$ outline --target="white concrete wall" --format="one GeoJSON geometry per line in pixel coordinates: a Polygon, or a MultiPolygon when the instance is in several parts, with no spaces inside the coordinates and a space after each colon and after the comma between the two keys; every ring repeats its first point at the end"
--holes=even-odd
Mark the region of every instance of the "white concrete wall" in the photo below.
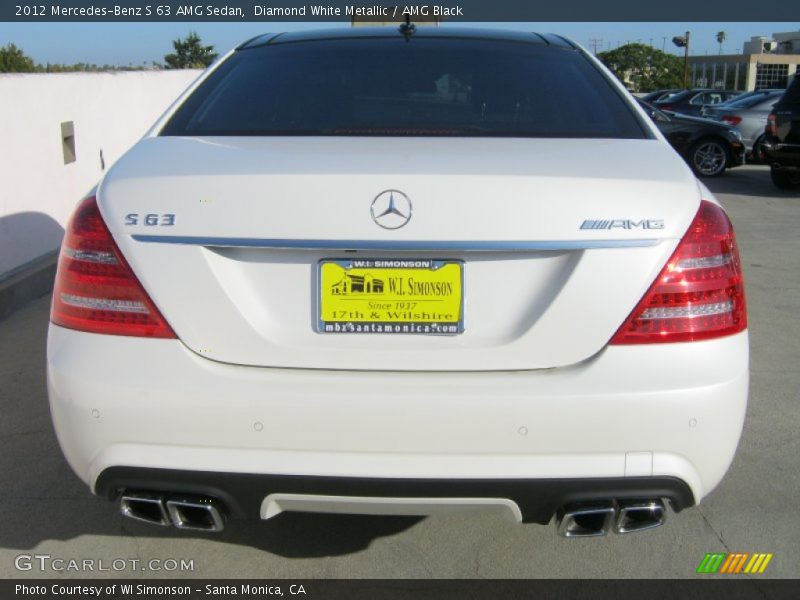
{"type": "Polygon", "coordinates": [[[73,207],[102,176],[100,153],[102,149],[106,169],[140,138],[180,93],[199,75],[200,70],[152,71],[114,73],[0,74],[0,279],[9,272],[57,248],[73,207]],[[61,122],[73,121],[77,161],[64,165],[61,134],[61,122]]]}

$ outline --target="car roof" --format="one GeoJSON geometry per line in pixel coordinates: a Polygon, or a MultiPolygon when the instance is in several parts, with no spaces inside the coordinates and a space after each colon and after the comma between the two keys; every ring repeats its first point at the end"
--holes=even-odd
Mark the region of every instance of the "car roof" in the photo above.
{"type": "MultiPolygon", "coordinates": [[[[446,28],[422,26],[414,29],[410,39],[466,39],[528,43],[574,49],[579,48],[576,44],[564,37],[554,34],[483,28],[450,27],[446,28]]],[[[381,26],[375,27],[335,28],[316,30],[263,34],[250,39],[239,46],[237,50],[249,49],[269,45],[313,41],[347,39],[368,39],[401,37],[410,35],[403,32],[400,26],[381,26]]]]}
{"type": "Polygon", "coordinates": [[[666,99],[660,100],[658,102],[674,103],[674,102],[702,93],[710,93],[708,92],[716,93],[737,94],[740,93],[732,90],[724,90],[705,88],[692,88],[682,90],[676,93],[672,96],[666,99]]]}

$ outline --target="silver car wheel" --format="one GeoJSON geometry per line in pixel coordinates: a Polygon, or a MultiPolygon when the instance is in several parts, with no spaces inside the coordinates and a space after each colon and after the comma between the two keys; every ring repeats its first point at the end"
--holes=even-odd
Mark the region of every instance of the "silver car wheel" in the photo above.
{"type": "Polygon", "coordinates": [[[714,176],[719,174],[725,169],[727,161],[727,153],[722,144],[716,141],[708,141],[700,144],[696,147],[692,155],[692,163],[698,173],[705,176],[714,176]]]}

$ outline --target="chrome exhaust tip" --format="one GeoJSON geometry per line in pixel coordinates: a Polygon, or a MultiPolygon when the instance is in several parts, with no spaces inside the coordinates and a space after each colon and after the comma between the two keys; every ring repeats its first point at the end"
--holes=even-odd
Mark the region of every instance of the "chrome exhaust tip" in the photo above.
{"type": "Polygon", "coordinates": [[[616,512],[613,503],[609,502],[600,502],[565,505],[558,515],[557,526],[558,534],[564,537],[595,537],[604,536],[610,529],[616,512]]]}
{"type": "Polygon", "coordinates": [[[211,498],[174,497],[167,500],[166,507],[173,525],[179,529],[205,531],[218,532],[224,530],[224,514],[218,501],[211,498]]]}
{"type": "Polygon", "coordinates": [[[156,525],[164,526],[168,526],[172,524],[170,518],[164,505],[163,498],[159,495],[141,492],[125,492],[120,498],[120,511],[122,515],[131,519],[156,525]]]}
{"type": "Polygon", "coordinates": [[[616,533],[628,533],[642,531],[655,528],[663,524],[666,519],[666,509],[662,499],[649,499],[651,500],[628,501],[620,501],[619,508],[615,521],[614,529],[616,533]]]}

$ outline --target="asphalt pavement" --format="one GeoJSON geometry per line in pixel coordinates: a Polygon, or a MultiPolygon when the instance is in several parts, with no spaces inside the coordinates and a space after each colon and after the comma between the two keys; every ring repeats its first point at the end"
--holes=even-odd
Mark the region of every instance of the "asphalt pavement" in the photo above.
{"type": "Polygon", "coordinates": [[[670,578],[713,577],[694,573],[707,552],[767,552],[775,554],[763,577],[800,578],[800,244],[800,193],[781,192],[772,186],[765,167],[744,166],[707,183],[728,209],[737,231],[745,271],[751,338],[751,394],[744,434],[732,468],[721,484],[699,506],[671,515],[663,527],[645,533],[576,540],[556,537],[554,526],[516,525],[496,515],[407,518],[285,514],[264,523],[233,523],[221,534],[199,534],[149,526],[124,519],[112,503],[93,497],[63,460],[50,421],[44,374],[49,297],[33,301],[0,324],[0,577],[158,577],[162,576],[276,578],[473,578],[670,578]],[[92,560],[94,571],[39,569],[41,563],[68,569],[71,563],[50,563],[55,559],[92,560]],[[192,563],[192,569],[172,572],[170,559],[192,563]]]}

